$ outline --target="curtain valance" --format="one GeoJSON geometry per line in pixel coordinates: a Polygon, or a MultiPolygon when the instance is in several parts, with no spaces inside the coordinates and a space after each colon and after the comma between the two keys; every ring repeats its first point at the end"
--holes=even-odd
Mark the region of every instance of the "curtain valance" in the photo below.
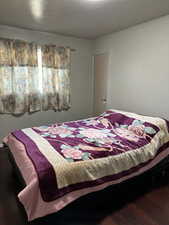
{"type": "Polygon", "coordinates": [[[70,63],[70,55],[71,51],[69,47],[58,47],[54,45],[45,45],[43,46],[42,47],[42,58],[43,66],[45,67],[49,67],[59,69],[67,69],[69,67],[70,63]]]}
{"type": "Polygon", "coordinates": [[[13,66],[18,66],[16,65],[23,66],[37,66],[38,62],[37,57],[37,51],[38,45],[35,43],[31,43],[23,41],[18,40],[4,39],[0,39],[0,65],[13,66]]]}

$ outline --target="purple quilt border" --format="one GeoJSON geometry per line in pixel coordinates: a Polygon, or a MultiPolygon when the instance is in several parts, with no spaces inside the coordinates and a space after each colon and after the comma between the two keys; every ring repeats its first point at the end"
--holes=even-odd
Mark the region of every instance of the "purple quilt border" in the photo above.
{"type": "Polygon", "coordinates": [[[18,130],[14,132],[13,131],[12,135],[17,138],[20,142],[24,144],[28,157],[30,158],[35,168],[35,170],[38,176],[40,189],[43,200],[47,202],[53,201],[63,196],[68,193],[70,193],[76,190],[87,188],[95,186],[111,181],[118,179],[131,174],[137,171],[141,168],[145,166],[155,159],[159,154],[169,147],[169,142],[168,142],[158,149],[156,156],[152,159],[148,160],[148,161],[130,169],[126,171],[121,172],[117,174],[112,175],[103,177],[93,181],[87,181],[70,185],[66,187],[59,189],[57,187],[57,182],[55,172],[52,166],[39,150],[36,144],[25,134],[20,130],[18,130]],[[43,172],[45,172],[48,171],[47,180],[47,182],[45,178],[44,180],[46,174],[43,172]]]}

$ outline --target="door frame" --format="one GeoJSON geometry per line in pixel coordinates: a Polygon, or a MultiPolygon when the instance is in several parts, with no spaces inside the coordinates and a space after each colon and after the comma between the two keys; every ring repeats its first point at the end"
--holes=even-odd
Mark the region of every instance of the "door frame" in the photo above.
{"type": "MultiPolygon", "coordinates": [[[[106,52],[98,52],[92,55],[92,89],[93,87],[92,96],[92,115],[94,115],[94,100],[95,94],[94,96],[95,90],[95,68],[94,70],[95,64],[95,56],[102,55],[107,55],[108,57],[108,65],[107,78],[109,78],[110,64],[110,60],[111,56],[110,58],[110,52],[108,51],[104,51],[106,52]]],[[[108,86],[108,81],[107,83],[107,88],[108,86]]],[[[106,102],[106,106],[107,108],[107,104],[106,102]]]]}

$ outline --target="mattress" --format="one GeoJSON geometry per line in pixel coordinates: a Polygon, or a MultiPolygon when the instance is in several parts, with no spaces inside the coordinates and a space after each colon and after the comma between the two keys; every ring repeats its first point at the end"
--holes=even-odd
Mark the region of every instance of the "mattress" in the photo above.
{"type": "Polygon", "coordinates": [[[104,188],[113,184],[116,184],[145,172],[154,166],[169,155],[169,123],[165,119],[144,116],[132,113],[115,110],[109,110],[97,117],[76,121],[61,123],[57,123],[45,126],[28,128],[11,132],[4,140],[7,144],[25,181],[26,185],[24,189],[18,195],[19,199],[24,206],[28,216],[28,220],[32,220],[60,210],[76,199],[84,195],[104,188]]]}

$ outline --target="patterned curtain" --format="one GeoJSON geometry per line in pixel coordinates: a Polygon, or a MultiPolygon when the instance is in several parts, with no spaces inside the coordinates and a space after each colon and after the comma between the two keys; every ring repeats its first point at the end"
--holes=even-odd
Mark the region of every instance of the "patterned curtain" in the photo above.
{"type": "Polygon", "coordinates": [[[43,92],[42,101],[42,108],[43,110],[47,110],[52,109],[56,111],[68,110],[70,107],[70,54],[71,51],[70,48],[60,47],[59,48],[55,46],[51,45],[44,45],[42,48],[42,81],[43,89],[42,87],[43,92]]]}
{"type": "Polygon", "coordinates": [[[0,39],[0,113],[7,113],[17,115],[27,112],[34,112],[42,110],[53,110],[57,111],[68,110],[70,107],[70,52],[71,52],[70,48],[66,48],[62,47],[58,48],[56,46],[50,45],[39,46],[36,44],[18,40],[0,39]]]}
{"type": "Polygon", "coordinates": [[[34,43],[29,43],[22,41],[16,40],[0,39],[0,113],[8,113],[17,115],[18,114],[22,114],[26,112],[32,112],[37,111],[41,109],[40,94],[37,88],[39,84],[38,79],[38,66],[37,49],[37,45],[34,43]]]}

